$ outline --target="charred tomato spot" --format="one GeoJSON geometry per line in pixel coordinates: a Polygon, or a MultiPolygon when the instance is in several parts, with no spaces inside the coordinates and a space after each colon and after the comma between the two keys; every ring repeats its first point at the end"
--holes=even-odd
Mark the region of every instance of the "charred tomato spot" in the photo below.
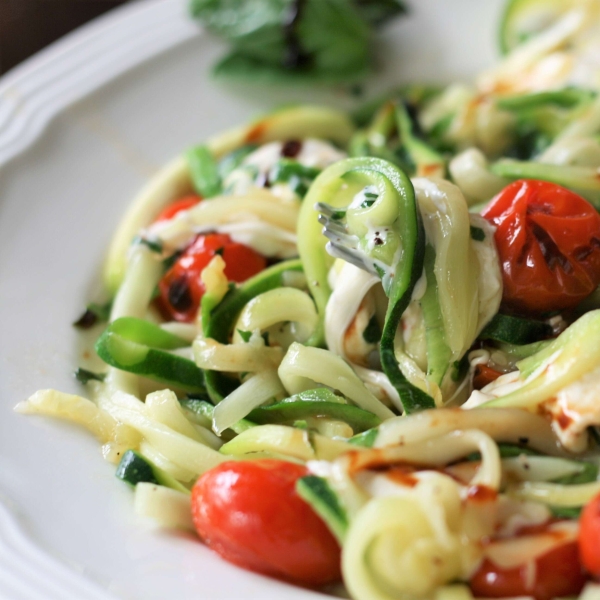
{"type": "Polygon", "coordinates": [[[567,257],[563,254],[547,232],[541,227],[535,223],[530,223],[531,230],[537,241],[545,261],[548,266],[552,271],[559,267],[566,273],[568,274],[573,272],[573,268],[567,257]]]}
{"type": "Polygon", "coordinates": [[[283,145],[281,151],[281,156],[288,158],[296,158],[302,150],[302,142],[299,140],[287,140],[283,145]]]}
{"type": "Polygon", "coordinates": [[[575,258],[579,261],[582,261],[586,259],[596,250],[600,249],[600,239],[593,237],[590,240],[589,245],[579,247],[575,249],[574,254],[575,258]]]}
{"type": "Polygon", "coordinates": [[[182,313],[191,309],[193,304],[193,300],[187,277],[183,276],[172,281],[168,290],[168,301],[175,310],[182,313]]]}

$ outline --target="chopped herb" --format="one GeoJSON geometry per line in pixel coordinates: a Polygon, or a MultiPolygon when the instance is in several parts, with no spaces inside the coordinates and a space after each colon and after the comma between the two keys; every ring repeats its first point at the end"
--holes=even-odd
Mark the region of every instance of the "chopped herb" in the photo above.
{"type": "Polygon", "coordinates": [[[469,362],[466,354],[463,358],[458,361],[456,361],[452,364],[451,377],[454,382],[462,381],[467,372],[469,367],[469,362]]]}
{"type": "Polygon", "coordinates": [[[87,306],[87,309],[95,313],[99,320],[106,321],[109,319],[112,308],[112,300],[111,300],[103,304],[91,303],[87,306]]]}
{"type": "Polygon", "coordinates": [[[269,346],[269,333],[267,332],[263,332],[262,335],[262,337],[266,346],[269,346]]]}
{"type": "Polygon", "coordinates": [[[155,240],[150,240],[146,238],[140,237],[142,236],[137,236],[133,241],[134,244],[141,244],[146,246],[152,251],[156,253],[162,253],[163,249],[161,241],[155,240]]]}
{"type": "Polygon", "coordinates": [[[81,329],[88,329],[94,326],[99,320],[97,315],[93,310],[92,312],[88,307],[85,311],[73,325],[81,329]]]}
{"type": "Polygon", "coordinates": [[[484,241],[486,236],[484,230],[481,228],[473,226],[471,226],[470,229],[470,235],[473,240],[478,241],[484,241]]]}
{"type": "Polygon", "coordinates": [[[248,331],[244,331],[239,329],[237,329],[237,331],[240,335],[245,343],[249,342],[252,335],[252,332],[248,331]]]}
{"type": "Polygon", "coordinates": [[[320,169],[305,166],[295,160],[285,158],[280,160],[272,167],[269,178],[271,182],[287,182],[294,177],[310,180],[314,180],[320,172],[320,169]]]}
{"type": "Polygon", "coordinates": [[[373,428],[358,434],[348,439],[348,443],[354,444],[355,445],[369,448],[373,446],[378,434],[378,428],[373,428]]]}
{"type": "Polygon", "coordinates": [[[378,265],[376,264],[373,265],[376,272],[381,279],[383,279],[386,273],[384,269],[378,265]]]}
{"type": "Polygon", "coordinates": [[[346,215],[346,211],[342,210],[337,210],[332,213],[331,218],[333,220],[340,220],[344,219],[346,215]]]}
{"type": "Polygon", "coordinates": [[[271,184],[280,183],[287,183],[292,190],[301,198],[303,198],[312,182],[320,172],[320,170],[312,167],[307,167],[295,160],[283,158],[275,164],[269,173],[267,179],[271,184]]]}
{"type": "Polygon", "coordinates": [[[102,304],[92,303],[88,304],[85,311],[73,325],[81,329],[88,329],[97,324],[95,323],[108,321],[112,305],[112,301],[102,304]]]}
{"type": "Polygon", "coordinates": [[[185,154],[188,162],[190,173],[195,190],[204,198],[210,198],[216,196],[222,192],[222,183],[217,163],[211,151],[205,146],[201,145],[191,149],[185,154]]]}
{"type": "Polygon", "coordinates": [[[105,373],[96,373],[82,368],[78,368],[74,373],[75,378],[82,384],[87,384],[91,380],[100,381],[104,381],[105,377],[105,373]]]}
{"type": "Polygon", "coordinates": [[[377,320],[375,314],[370,320],[368,324],[363,333],[363,338],[366,342],[371,344],[378,343],[381,338],[381,329],[377,320]]]}
{"type": "Polygon", "coordinates": [[[223,180],[233,171],[240,166],[245,158],[257,148],[257,145],[253,144],[247,144],[231,152],[221,159],[218,165],[218,169],[220,176],[223,180]]]}
{"type": "Polygon", "coordinates": [[[369,208],[375,203],[379,196],[379,194],[372,192],[366,191],[366,189],[363,193],[365,200],[361,203],[360,208],[369,208]]]}

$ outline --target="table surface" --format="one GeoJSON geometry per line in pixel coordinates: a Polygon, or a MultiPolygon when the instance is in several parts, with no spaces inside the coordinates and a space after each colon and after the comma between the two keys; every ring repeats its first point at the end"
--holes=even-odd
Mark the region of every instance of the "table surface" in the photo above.
{"type": "Polygon", "coordinates": [[[95,17],[130,0],[0,0],[0,74],[4,73],[58,38],[95,17]]]}

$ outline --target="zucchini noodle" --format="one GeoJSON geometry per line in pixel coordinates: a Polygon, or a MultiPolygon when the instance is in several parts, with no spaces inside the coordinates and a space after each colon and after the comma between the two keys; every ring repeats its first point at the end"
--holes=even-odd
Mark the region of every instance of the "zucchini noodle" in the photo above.
{"type": "Polygon", "coordinates": [[[392,411],[385,406],[374,396],[367,389],[348,364],[338,357],[322,349],[306,347],[294,342],[289,348],[278,370],[279,376],[285,388],[289,394],[296,394],[319,385],[327,386],[338,390],[359,406],[373,413],[383,419],[389,418],[393,415],[392,411]]]}
{"type": "Polygon", "coordinates": [[[373,446],[381,448],[400,443],[411,444],[456,430],[471,429],[478,429],[486,433],[498,441],[518,443],[520,438],[532,447],[551,455],[562,455],[562,451],[547,420],[538,415],[516,409],[505,408],[504,409],[473,409],[467,410],[453,409],[426,411],[407,417],[390,419],[380,426],[373,446]]]}
{"type": "Polygon", "coordinates": [[[294,288],[278,288],[257,296],[244,307],[237,320],[233,337],[233,343],[242,341],[240,331],[264,330],[279,322],[292,321],[292,333],[298,341],[305,342],[312,334],[317,324],[318,317],[312,300],[306,293],[294,288]]]}
{"type": "Polygon", "coordinates": [[[256,372],[276,367],[280,364],[283,357],[282,348],[265,346],[262,337],[253,335],[248,343],[221,344],[210,338],[199,338],[195,340],[193,345],[195,361],[200,368],[226,372],[256,372]]]}
{"type": "Polygon", "coordinates": [[[542,482],[524,482],[509,489],[508,492],[513,496],[520,499],[542,502],[553,506],[570,507],[576,507],[584,505],[588,502],[600,492],[600,483],[596,482],[578,485],[565,486],[557,484],[542,482]]]}
{"type": "MultiPolygon", "coordinates": [[[[455,515],[447,513],[443,504],[439,503],[440,491],[433,497],[425,493],[414,498],[400,497],[373,498],[354,518],[344,545],[342,560],[344,578],[352,596],[360,600],[388,600],[400,598],[426,597],[439,586],[470,575],[476,563],[474,548],[459,537],[456,527],[455,515]]],[[[460,502],[458,494],[449,490],[445,490],[448,501],[455,509],[460,502]]]]}
{"type": "Polygon", "coordinates": [[[428,241],[432,244],[435,251],[435,264],[434,269],[438,290],[438,296],[447,342],[452,352],[452,360],[456,360],[469,348],[477,333],[478,297],[477,283],[478,263],[470,243],[469,228],[470,224],[466,202],[458,189],[444,181],[416,179],[414,183],[428,241]]]}
{"type": "Polygon", "coordinates": [[[450,161],[449,169],[455,183],[462,191],[470,205],[476,203],[487,202],[505,187],[509,181],[492,173],[489,169],[489,165],[484,154],[478,148],[469,148],[457,155],[450,161]]]}
{"type": "Polygon", "coordinates": [[[215,407],[213,419],[213,428],[217,435],[246,416],[250,411],[268,401],[285,395],[285,391],[279,379],[275,370],[270,371],[266,370],[261,372],[250,378],[215,407]]]}

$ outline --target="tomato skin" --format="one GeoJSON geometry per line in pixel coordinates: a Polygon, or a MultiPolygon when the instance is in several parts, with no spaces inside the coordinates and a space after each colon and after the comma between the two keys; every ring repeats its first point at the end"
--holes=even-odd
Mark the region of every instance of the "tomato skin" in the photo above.
{"type": "Polygon", "coordinates": [[[527,583],[529,574],[527,565],[504,570],[498,567],[487,558],[469,582],[471,589],[475,596],[497,598],[506,597],[531,596],[537,600],[550,600],[554,598],[568,596],[576,596],[581,591],[587,580],[580,563],[577,541],[573,540],[560,545],[535,560],[535,577],[533,588],[528,588],[527,583]]]}
{"type": "Polygon", "coordinates": [[[533,180],[520,180],[509,185],[495,197],[481,215],[497,227],[495,239],[500,258],[504,286],[503,295],[503,307],[520,314],[531,315],[572,308],[591,293],[600,283],[600,216],[590,203],[573,192],[555,184],[533,180]]]}
{"type": "Polygon", "coordinates": [[[582,562],[587,571],[597,578],[600,578],[600,495],[596,495],[584,508],[580,517],[579,544],[579,549],[582,562]]]}
{"type": "Polygon", "coordinates": [[[195,320],[200,302],[205,290],[200,278],[201,273],[216,254],[220,254],[226,264],[224,272],[229,281],[240,283],[262,271],[266,266],[266,259],[249,247],[232,241],[227,234],[207,234],[197,236],[160,281],[158,286],[160,294],[156,304],[165,318],[183,322],[191,322],[195,320]]]}
{"type": "Polygon", "coordinates": [[[473,388],[477,390],[481,389],[490,383],[494,381],[503,374],[503,373],[483,364],[476,366],[473,381],[473,388]]]}
{"type": "Polygon", "coordinates": [[[296,480],[308,473],[304,466],[279,460],[262,459],[254,461],[232,461],[223,463],[201,476],[192,490],[192,512],[195,526],[202,540],[225,559],[247,569],[310,587],[318,587],[341,580],[340,547],[324,523],[300,497],[295,490],[296,480]]]}
{"type": "Polygon", "coordinates": [[[160,222],[170,220],[182,211],[187,210],[199,203],[203,199],[199,196],[195,195],[189,195],[177,200],[164,208],[155,220],[155,222],[160,222]]]}

